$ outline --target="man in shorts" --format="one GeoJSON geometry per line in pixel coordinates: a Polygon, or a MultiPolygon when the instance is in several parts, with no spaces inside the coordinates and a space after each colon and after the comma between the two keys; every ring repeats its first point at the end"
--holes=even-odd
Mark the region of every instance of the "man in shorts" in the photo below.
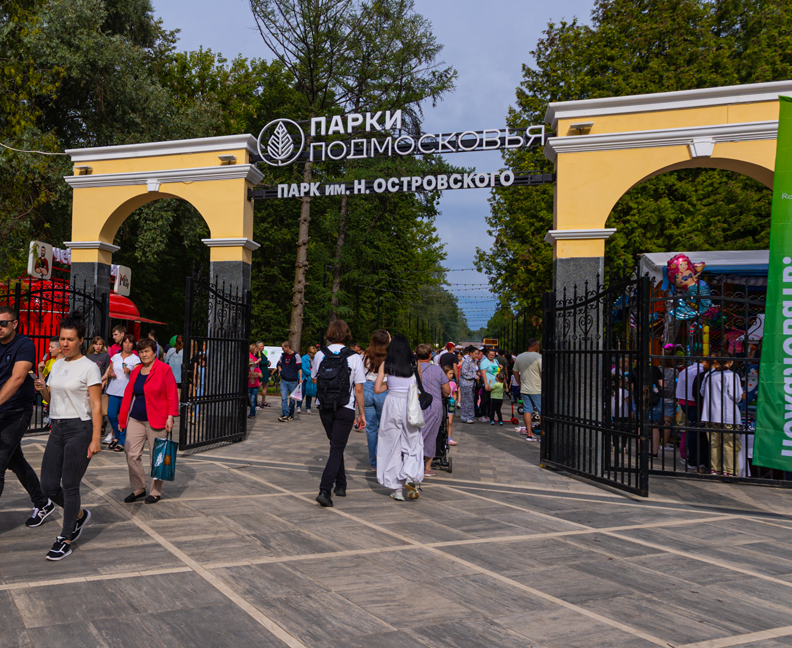
{"type": "Polygon", "coordinates": [[[520,387],[520,392],[523,403],[523,414],[527,437],[529,441],[535,440],[532,431],[532,416],[534,411],[541,417],[541,399],[542,385],[541,381],[542,359],[540,352],[540,343],[536,338],[528,339],[528,347],[526,351],[518,356],[515,362],[513,373],[520,387]]]}

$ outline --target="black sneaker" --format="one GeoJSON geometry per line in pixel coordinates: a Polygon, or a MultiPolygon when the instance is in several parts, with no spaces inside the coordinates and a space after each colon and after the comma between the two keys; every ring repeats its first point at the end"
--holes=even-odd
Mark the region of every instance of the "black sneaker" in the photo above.
{"type": "Polygon", "coordinates": [[[48,499],[47,504],[42,508],[34,508],[33,511],[32,516],[25,521],[25,525],[30,528],[34,528],[40,526],[44,521],[55,509],[55,505],[52,501],[48,499]]]}
{"type": "Polygon", "coordinates": [[[287,419],[291,421],[294,420],[294,415],[289,415],[287,419]]]}
{"type": "Polygon", "coordinates": [[[283,422],[285,422],[289,420],[289,418],[285,416],[280,416],[282,417],[278,417],[278,421],[283,422]]]}
{"type": "Polygon", "coordinates": [[[334,494],[337,496],[341,497],[345,497],[346,495],[346,488],[344,487],[337,486],[334,490],[334,494]]]}
{"type": "Polygon", "coordinates": [[[46,560],[56,561],[60,560],[71,554],[72,550],[70,544],[66,542],[62,536],[58,536],[52,547],[46,556],[46,560]]]}
{"type": "Polygon", "coordinates": [[[320,490],[319,494],[316,498],[316,501],[323,507],[333,507],[333,503],[329,491],[325,490],[320,490]]]}
{"type": "Polygon", "coordinates": [[[91,514],[89,510],[83,508],[83,516],[76,521],[74,530],[71,537],[72,542],[76,541],[80,536],[84,527],[91,518],[91,514]]]}

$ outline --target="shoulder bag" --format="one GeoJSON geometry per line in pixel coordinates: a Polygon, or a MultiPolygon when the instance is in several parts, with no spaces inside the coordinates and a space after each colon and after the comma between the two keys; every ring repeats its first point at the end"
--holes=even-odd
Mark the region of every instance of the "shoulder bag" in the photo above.
{"type": "Polygon", "coordinates": [[[424,410],[428,409],[432,405],[433,399],[433,395],[425,391],[422,384],[420,365],[418,362],[414,368],[414,372],[417,380],[418,392],[419,393],[418,397],[421,409],[424,410]]]}

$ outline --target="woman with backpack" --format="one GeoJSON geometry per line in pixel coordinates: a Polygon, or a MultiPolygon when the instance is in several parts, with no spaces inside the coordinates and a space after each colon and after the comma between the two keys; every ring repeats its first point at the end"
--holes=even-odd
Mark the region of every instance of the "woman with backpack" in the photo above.
{"type": "Polygon", "coordinates": [[[320,419],[330,442],[330,452],[320,483],[320,490],[316,500],[322,507],[332,507],[331,490],[335,484],[335,495],[345,498],[347,483],[343,455],[353,424],[360,430],[364,430],[366,426],[363,384],[366,380],[361,356],[344,346],[351,338],[350,328],[343,320],[336,320],[330,323],[325,336],[329,344],[315,355],[311,371],[312,380],[317,386],[317,394],[320,419]],[[356,403],[359,414],[355,416],[356,403]]]}
{"type": "Polygon", "coordinates": [[[397,501],[405,501],[403,490],[406,486],[408,499],[414,500],[420,497],[419,485],[424,475],[424,445],[420,427],[412,426],[408,420],[408,398],[410,386],[416,383],[413,365],[413,355],[408,339],[399,333],[392,338],[385,360],[380,366],[373,391],[378,394],[388,391],[380,419],[377,456],[377,481],[392,491],[390,496],[397,501]]]}

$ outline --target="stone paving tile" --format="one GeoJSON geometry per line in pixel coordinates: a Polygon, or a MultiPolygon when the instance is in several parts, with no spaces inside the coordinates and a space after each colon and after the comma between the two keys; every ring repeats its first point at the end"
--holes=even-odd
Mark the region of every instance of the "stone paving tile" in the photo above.
{"type": "Polygon", "coordinates": [[[317,648],[426,648],[428,644],[421,642],[402,631],[392,631],[369,635],[365,635],[352,638],[347,638],[336,641],[324,642],[317,644],[317,648]]]}
{"type": "Polygon", "coordinates": [[[537,643],[531,641],[526,637],[506,628],[499,624],[487,619],[468,619],[458,622],[449,622],[415,628],[409,631],[411,636],[419,640],[425,645],[431,648],[479,648],[483,646],[488,646],[502,648],[544,648],[537,643]]]}
{"type": "Polygon", "coordinates": [[[237,648],[282,648],[286,645],[234,604],[228,603],[220,605],[155,613],[143,616],[142,621],[163,646],[200,646],[220,648],[230,646],[237,648]]]}
{"type": "Polygon", "coordinates": [[[17,609],[16,605],[10,593],[6,591],[0,591],[0,648],[16,646],[25,646],[30,645],[30,639],[27,633],[25,624],[17,609]]]}
{"type": "Polygon", "coordinates": [[[163,645],[139,618],[132,617],[103,621],[91,621],[81,620],[76,622],[33,628],[28,631],[33,645],[37,648],[61,648],[65,646],[100,646],[110,648],[159,648],[163,645]]]}
{"type": "Polygon", "coordinates": [[[333,593],[314,593],[309,595],[271,598],[259,602],[257,606],[261,611],[306,645],[310,646],[351,637],[376,634],[393,630],[394,627],[340,595],[333,593]]]}
{"type": "Polygon", "coordinates": [[[589,648],[596,646],[611,648],[645,648],[656,647],[656,644],[602,622],[581,615],[573,610],[558,607],[554,610],[543,610],[498,617],[497,623],[525,637],[526,645],[535,648],[589,648]]]}

